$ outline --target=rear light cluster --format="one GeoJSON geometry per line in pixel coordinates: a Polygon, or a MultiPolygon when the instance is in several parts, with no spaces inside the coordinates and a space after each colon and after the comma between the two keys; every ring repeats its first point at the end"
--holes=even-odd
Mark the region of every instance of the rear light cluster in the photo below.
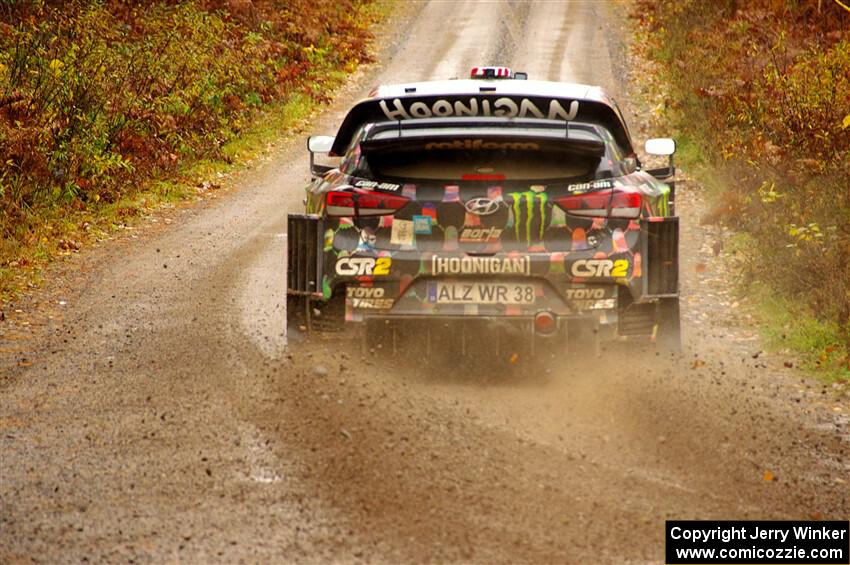
{"type": "Polygon", "coordinates": [[[392,214],[404,207],[410,200],[402,196],[353,188],[343,190],[336,190],[326,193],[326,211],[329,216],[376,216],[392,214]]]}
{"type": "MultiPolygon", "coordinates": [[[[643,196],[638,192],[614,188],[581,194],[568,195],[555,199],[556,204],[570,214],[578,216],[593,217],[638,218],[643,204],[643,196]]],[[[326,196],[326,211],[329,216],[377,216],[393,214],[408,204],[409,199],[399,195],[354,188],[330,191],[326,196]]]]}
{"type": "Polygon", "coordinates": [[[510,68],[501,66],[495,67],[473,67],[470,73],[470,78],[476,79],[485,78],[511,78],[513,73],[510,68]]]}
{"type": "Polygon", "coordinates": [[[573,215],[595,217],[639,218],[643,200],[642,195],[638,192],[614,188],[586,193],[565,196],[556,199],[556,203],[567,212],[573,215]]]}
{"type": "Polygon", "coordinates": [[[471,173],[469,174],[463,174],[461,180],[466,181],[504,181],[506,178],[504,174],[471,173]]]}

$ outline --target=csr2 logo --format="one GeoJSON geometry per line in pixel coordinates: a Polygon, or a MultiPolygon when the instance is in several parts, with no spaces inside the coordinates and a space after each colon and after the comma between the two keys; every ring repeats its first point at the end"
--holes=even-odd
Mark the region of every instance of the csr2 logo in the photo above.
{"type": "Polygon", "coordinates": [[[373,258],[367,257],[345,257],[338,260],[335,266],[335,270],[338,275],[345,276],[385,276],[389,275],[392,259],[388,257],[373,258]]]}
{"type": "Polygon", "coordinates": [[[586,278],[593,277],[605,277],[622,278],[627,277],[629,262],[628,260],[618,260],[614,261],[606,259],[583,259],[574,262],[571,267],[571,272],[573,276],[586,278]]]}

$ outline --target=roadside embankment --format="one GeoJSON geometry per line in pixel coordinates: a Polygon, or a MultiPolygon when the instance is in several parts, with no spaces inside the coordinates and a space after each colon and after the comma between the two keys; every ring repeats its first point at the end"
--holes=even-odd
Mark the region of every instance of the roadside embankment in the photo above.
{"type": "Polygon", "coordinates": [[[195,0],[188,2],[6,2],[0,10],[0,242],[0,299],[7,300],[38,279],[41,269],[55,256],[72,253],[88,242],[103,238],[159,205],[217,188],[216,182],[204,182],[211,172],[221,172],[280,136],[282,131],[309,115],[357,65],[369,60],[370,26],[390,8],[388,3],[370,0],[259,2],[236,0],[195,0]]]}
{"type": "Polygon", "coordinates": [[[645,57],[653,61],[658,83],[653,86],[657,119],[675,131],[685,165],[710,191],[713,205],[702,221],[732,227],[737,234],[723,245],[743,271],[742,290],[756,296],[768,336],[778,348],[800,351],[809,367],[831,377],[850,377],[850,9],[835,0],[782,2],[768,0],[707,2],[696,0],[639,1],[634,14],[640,21],[642,41],[637,42],[645,57]]]}

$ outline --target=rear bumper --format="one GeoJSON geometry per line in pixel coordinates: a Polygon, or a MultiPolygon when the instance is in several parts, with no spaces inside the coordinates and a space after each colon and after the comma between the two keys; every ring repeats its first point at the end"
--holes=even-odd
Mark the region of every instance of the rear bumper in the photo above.
{"type": "Polygon", "coordinates": [[[507,319],[530,320],[542,312],[549,313],[559,320],[576,319],[598,320],[602,324],[616,323],[618,294],[623,289],[613,284],[571,283],[565,280],[527,277],[498,278],[462,277],[437,277],[421,276],[401,286],[393,280],[353,282],[345,287],[345,319],[350,322],[360,322],[366,319],[431,319],[446,320],[487,319],[496,320],[507,319]]]}
{"type": "Polygon", "coordinates": [[[526,252],[502,252],[490,254],[474,254],[445,249],[436,253],[413,249],[386,251],[364,248],[349,251],[336,247],[333,230],[325,230],[323,217],[308,215],[289,215],[288,292],[327,301],[342,292],[351,303],[352,316],[370,316],[380,309],[394,316],[440,315],[451,316],[478,316],[529,315],[528,309],[507,307],[500,311],[474,304],[450,307],[429,302],[427,285],[434,280],[475,280],[510,283],[520,278],[536,285],[539,300],[535,300],[534,308],[551,310],[561,316],[575,316],[587,309],[609,309],[598,301],[616,298],[616,293],[593,291],[592,295],[575,295],[590,289],[611,288],[630,293],[635,303],[678,294],[678,218],[652,218],[639,222],[630,222],[627,231],[613,230],[611,238],[590,248],[575,248],[567,252],[530,249],[526,252]],[[356,296],[348,295],[351,288],[376,289],[356,296]]]}

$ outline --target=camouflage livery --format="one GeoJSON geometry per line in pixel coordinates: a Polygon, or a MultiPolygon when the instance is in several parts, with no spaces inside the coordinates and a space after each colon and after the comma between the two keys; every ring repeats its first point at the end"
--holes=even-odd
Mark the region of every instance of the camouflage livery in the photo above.
{"type": "MultiPolygon", "coordinates": [[[[655,306],[678,295],[677,280],[669,271],[678,267],[675,252],[660,257],[652,238],[651,223],[670,223],[673,218],[673,187],[641,169],[617,106],[599,88],[515,80],[471,80],[382,87],[350,111],[330,149],[343,158],[338,168],[320,170],[307,188],[306,213],[317,222],[321,279],[308,297],[315,305],[344,301],[344,320],[355,323],[371,319],[445,318],[450,319],[513,318],[532,321],[543,312],[556,322],[552,333],[558,334],[572,320],[610,328],[613,336],[630,333],[618,325],[623,315],[651,317],[641,331],[653,336],[661,319],[655,306]],[[580,174],[545,178],[550,161],[579,162],[580,174]],[[647,283],[647,260],[667,271],[664,288],[647,283]],[[530,161],[520,174],[505,173],[514,155],[530,161]],[[477,163],[486,154],[488,166],[463,168],[466,156],[477,163]],[[442,178],[459,166],[458,178],[442,178]],[[409,178],[397,174],[405,169],[416,172],[409,178]],[[481,84],[495,84],[485,94],[481,84]],[[435,170],[419,174],[436,162],[435,170]]],[[[291,251],[289,261],[304,261],[291,251]]]]}

